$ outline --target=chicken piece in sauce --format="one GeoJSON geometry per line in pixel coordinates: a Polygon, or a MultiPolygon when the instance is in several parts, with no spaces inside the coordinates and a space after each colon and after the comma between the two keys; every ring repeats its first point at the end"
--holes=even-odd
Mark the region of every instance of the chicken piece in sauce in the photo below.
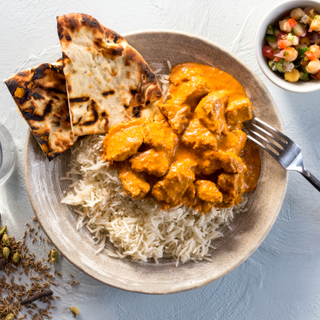
{"type": "Polygon", "coordinates": [[[207,180],[198,180],[194,183],[196,190],[196,195],[203,201],[211,203],[218,203],[222,202],[223,198],[222,194],[219,190],[214,182],[207,180]]]}
{"type": "Polygon", "coordinates": [[[228,207],[241,202],[242,195],[245,191],[244,188],[243,175],[238,173],[228,173],[226,172],[219,175],[217,184],[219,188],[219,190],[221,190],[223,194],[223,202],[221,206],[224,207],[224,206],[228,207]]]}
{"type": "Polygon", "coordinates": [[[181,160],[173,163],[170,168],[168,172],[164,178],[156,183],[152,190],[152,195],[159,201],[163,201],[172,205],[178,204],[181,199],[189,187],[195,179],[195,175],[193,171],[193,163],[189,160],[181,160]]]}
{"type": "Polygon", "coordinates": [[[183,134],[181,140],[185,145],[199,151],[203,150],[215,150],[217,149],[217,145],[216,136],[204,126],[201,123],[198,118],[194,118],[190,123],[186,130],[183,134]]]}
{"type": "Polygon", "coordinates": [[[183,83],[174,93],[170,94],[167,100],[164,104],[158,104],[161,111],[168,119],[168,121],[172,128],[175,133],[179,134],[183,132],[188,125],[194,109],[202,98],[209,92],[205,81],[202,77],[198,76],[192,78],[192,81],[183,82],[183,83]]]}
{"type": "Polygon", "coordinates": [[[246,172],[247,168],[240,157],[231,152],[215,151],[209,151],[204,153],[203,160],[199,164],[199,168],[202,173],[206,175],[210,175],[216,172],[217,170],[222,169],[227,172],[234,173],[241,173],[246,172]]]}
{"type": "Polygon", "coordinates": [[[247,98],[241,98],[243,99],[238,99],[233,101],[229,103],[226,109],[226,115],[227,123],[230,125],[234,125],[251,119],[252,117],[253,111],[253,107],[249,99],[247,98]]]}
{"type": "Polygon", "coordinates": [[[145,172],[150,175],[154,175],[158,177],[164,176],[168,170],[170,163],[164,151],[156,151],[155,149],[151,149],[144,152],[138,153],[131,157],[130,161],[132,170],[136,172],[145,172]]]}
{"type": "Polygon", "coordinates": [[[195,112],[200,121],[213,133],[219,134],[227,132],[227,124],[225,118],[225,107],[227,103],[228,99],[227,93],[224,91],[218,91],[216,92],[212,92],[203,98],[198,105],[195,110],[195,112]]]}
{"type": "Polygon", "coordinates": [[[217,141],[218,141],[218,149],[225,152],[231,152],[237,155],[239,155],[241,151],[244,147],[246,143],[247,139],[246,133],[241,130],[234,130],[232,131],[227,132],[227,134],[221,135],[217,141]]]}
{"type": "Polygon", "coordinates": [[[175,104],[180,105],[188,105],[191,109],[192,112],[203,97],[208,94],[209,91],[206,82],[204,78],[200,76],[195,76],[190,79],[190,81],[184,81],[175,93],[171,97],[170,101],[174,101],[175,104]]]}
{"type": "Polygon", "coordinates": [[[191,109],[188,105],[183,106],[177,105],[173,103],[167,102],[165,103],[167,104],[159,104],[159,107],[161,111],[168,119],[168,121],[173,131],[177,134],[179,134],[183,132],[186,128],[188,126],[191,115],[191,109]]]}
{"type": "Polygon", "coordinates": [[[179,141],[178,137],[166,123],[156,122],[147,123],[144,130],[145,136],[144,140],[146,144],[153,148],[157,150],[164,150],[170,159],[173,155],[175,149],[179,141]]]}
{"type": "Polygon", "coordinates": [[[130,196],[134,199],[143,199],[149,191],[150,190],[150,186],[145,180],[143,175],[139,173],[137,173],[131,170],[129,166],[125,166],[120,169],[119,176],[122,182],[125,194],[130,196]]]}
{"type": "Polygon", "coordinates": [[[144,119],[138,119],[130,122],[121,123],[112,127],[104,140],[103,145],[103,159],[111,162],[116,161],[124,161],[132,155],[136,153],[142,144],[144,140],[144,136],[143,127],[147,120],[144,119]]]}

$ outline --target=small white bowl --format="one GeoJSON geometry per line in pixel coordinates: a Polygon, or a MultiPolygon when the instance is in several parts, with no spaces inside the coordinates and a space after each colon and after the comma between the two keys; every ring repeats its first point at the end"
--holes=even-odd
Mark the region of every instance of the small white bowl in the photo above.
{"type": "Polygon", "coordinates": [[[255,51],[257,60],[260,67],[265,75],[275,84],[281,88],[291,92],[302,93],[307,93],[315,91],[320,90],[320,80],[311,80],[307,82],[301,81],[296,82],[292,83],[285,81],[283,75],[276,72],[271,71],[267,63],[267,59],[263,56],[262,52],[263,48],[266,44],[265,38],[266,32],[268,25],[272,24],[279,20],[283,15],[283,14],[288,12],[295,8],[299,7],[303,9],[307,7],[313,7],[320,14],[320,3],[316,1],[306,1],[293,0],[282,3],[275,7],[267,13],[261,22],[258,28],[255,39],[255,51]]]}

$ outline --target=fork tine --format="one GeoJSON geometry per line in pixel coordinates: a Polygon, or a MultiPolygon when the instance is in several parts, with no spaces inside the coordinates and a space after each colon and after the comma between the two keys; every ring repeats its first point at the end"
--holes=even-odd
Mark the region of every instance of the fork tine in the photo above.
{"type": "Polygon", "coordinates": [[[248,135],[247,138],[258,145],[259,146],[269,153],[274,159],[278,161],[278,156],[270,149],[254,138],[252,136],[248,135]]]}
{"type": "Polygon", "coordinates": [[[250,134],[253,134],[258,137],[262,140],[269,145],[279,153],[279,156],[283,150],[281,149],[273,143],[267,139],[263,136],[256,132],[251,129],[248,130],[250,134]]]}
{"type": "Polygon", "coordinates": [[[265,134],[266,135],[273,139],[275,141],[284,148],[288,145],[287,144],[278,138],[273,134],[260,127],[256,124],[255,123],[251,123],[249,124],[265,134]]]}
{"type": "Polygon", "coordinates": [[[268,124],[264,122],[258,118],[254,117],[253,119],[252,117],[252,121],[254,121],[262,125],[266,128],[270,130],[271,132],[275,132],[276,133],[281,137],[287,142],[292,142],[292,140],[282,133],[268,124]]]}

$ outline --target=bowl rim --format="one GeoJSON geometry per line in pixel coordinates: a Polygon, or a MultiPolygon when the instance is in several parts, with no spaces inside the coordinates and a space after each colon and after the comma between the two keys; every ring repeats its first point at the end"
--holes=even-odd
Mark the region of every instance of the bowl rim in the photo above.
{"type": "MultiPolygon", "coordinates": [[[[46,234],[53,244],[63,255],[66,259],[80,270],[95,279],[103,283],[122,290],[147,294],[165,294],[183,292],[201,287],[221,278],[236,268],[251,256],[256,249],[261,245],[273,226],[277,218],[283,203],[284,198],[286,194],[288,182],[288,173],[286,170],[283,185],[283,190],[281,198],[279,198],[279,205],[270,224],[264,233],[259,234],[256,238],[255,245],[248,250],[245,255],[234,264],[225,269],[224,273],[208,280],[196,283],[188,283],[187,281],[177,289],[177,288],[172,289],[167,287],[165,290],[158,291],[145,289],[138,289],[132,285],[124,285],[112,283],[108,283],[102,280],[93,272],[91,273],[83,268],[80,264],[74,261],[65,254],[64,253],[64,248],[59,248],[48,234],[45,227],[40,220],[38,221],[46,234]]],[[[229,54],[249,72],[253,73],[255,76],[255,80],[260,84],[261,88],[271,96],[271,95],[262,81],[253,71],[249,66],[227,49],[213,41],[201,36],[196,35],[191,33],[165,29],[159,29],[155,30],[151,29],[136,31],[125,33],[124,37],[158,33],[174,35],[182,35],[191,38],[196,38],[229,54]]],[[[38,217],[35,202],[31,188],[29,178],[28,155],[30,146],[30,142],[33,137],[33,135],[29,129],[26,138],[24,156],[24,169],[26,185],[32,207],[37,218],[38,217]]],[[[276,105],[275,105],[274,111],[280,123],[280,130],[285,133],[284,125],[279,111],[276,105]]]]}
{"type": "MultiPolygon", "coordinates": [[[[301,82],[291,83],[286,81],[270,70],[262,54],[261,36],[262,32],[261,30],[266,28],[266,23],[272,21],[272,17],[273,13],[282,7],[285,7],[292,4],[293,7],[296,3],[298,6],[305,7],[314,4],[320,6],[320,2],[311,0],[304,1],[298,0],[289,0],[280,3],[272,8],[265,14],[258,27],[256,32],[255,39],[255,51],[256,59],[260,68],[264,74],[272,83],[285,90],[290,92],[299,93],[309,93],[314,92],[320,90],[320,82],[307,85],[310,82],[301,82]],[[298,83],[303,84],[299,85],[298,83]]],[[[286,10],[284,9],[283,12],[288,11],[286,10]]]]}

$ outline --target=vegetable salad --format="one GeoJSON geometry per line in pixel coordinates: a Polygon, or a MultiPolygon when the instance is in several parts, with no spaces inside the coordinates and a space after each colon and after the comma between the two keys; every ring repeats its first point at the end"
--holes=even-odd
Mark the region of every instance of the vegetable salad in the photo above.
{"type": "Polygon", "coordinates": [[[320,15],[311,7],[303,9],[299,8],[294,9],[281,20],[273,25],[269,25],[266,31],[266,40],[268,44],[263,49],[263,55],[268,58],[268,64],[272,71],[280,73],[284,75],[284,79],[290,82],[296,82],[299,80],[308,81],[312,78],[320,81],[320,77],[320,15]]]}

